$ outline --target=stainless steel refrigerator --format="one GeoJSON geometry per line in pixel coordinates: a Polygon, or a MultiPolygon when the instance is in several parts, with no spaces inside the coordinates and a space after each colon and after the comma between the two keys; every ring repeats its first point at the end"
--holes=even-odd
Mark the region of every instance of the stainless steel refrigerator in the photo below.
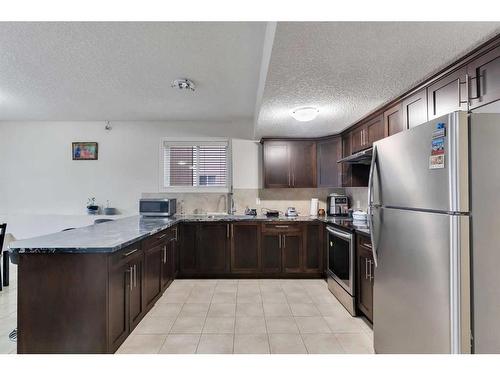
{"type": "Polygon", "coordinates": [[[374,327],[374,349],[378,353],[500,353],[500,221],[500,114],[468,114],[464,112],[455,112],[374,143],[369,188],[369,205],[375,268],[373,329],[374,327]]]}

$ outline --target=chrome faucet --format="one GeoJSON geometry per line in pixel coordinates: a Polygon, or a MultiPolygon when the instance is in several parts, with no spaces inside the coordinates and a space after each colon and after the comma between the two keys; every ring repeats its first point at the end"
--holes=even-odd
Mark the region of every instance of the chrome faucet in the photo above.
{"type": "Polygon", "coordinates": [[[234,215],[236,212],[235,204],[232,190],[227,194],[227,203],[228,201],[227,208],[227,213],[230,215],[234,215]]]}

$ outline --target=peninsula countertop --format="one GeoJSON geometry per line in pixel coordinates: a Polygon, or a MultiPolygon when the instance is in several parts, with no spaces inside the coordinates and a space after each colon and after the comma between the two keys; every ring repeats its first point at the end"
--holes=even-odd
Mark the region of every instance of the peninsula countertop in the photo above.
{"type": "Polygon", "coordinates": [[[288,217],[284,216],[276,217],[237,215],[208,216],[204,215],[177,215],[171,218],[149,217],[134,216],[78,228],[69,231],[59,232],[42,236],[16,241],[10,244],[9,249],[15,253],[109,253],[117,251],[133,243],[177,224],[189,222],[226,222],[251,221],[274,222],[278,221],[295,222],[313,222],[318,221],[337,226],[352,231],[356,231],[369,236],[369,230],[367,225],[356,225],[349,219],[338,217],[312,217],[308,216],[288,217]]]}

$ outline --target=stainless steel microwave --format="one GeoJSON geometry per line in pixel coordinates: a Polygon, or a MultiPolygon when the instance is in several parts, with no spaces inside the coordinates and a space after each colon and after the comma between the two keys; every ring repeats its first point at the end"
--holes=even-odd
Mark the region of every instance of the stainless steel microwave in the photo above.
{"type": "Polygon", "coordinates": [[[176,211],[176,199],[170,199],[152,198],[150,199],[140,199],[139,206],[139,211],[141,216],[150,216],[167,217],[175,215],[176,211]]]}

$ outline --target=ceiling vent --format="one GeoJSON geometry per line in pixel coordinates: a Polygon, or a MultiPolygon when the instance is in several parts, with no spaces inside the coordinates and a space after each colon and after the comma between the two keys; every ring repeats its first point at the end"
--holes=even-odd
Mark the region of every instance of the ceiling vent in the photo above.
{"type": "Polygon", "coordinates": [[[171,87],[174,88],[176,88],[180,90],[186,90],[195,91],[195,86],[194,82],[188,79],[176,79],[171,83],[171,87]]]}

